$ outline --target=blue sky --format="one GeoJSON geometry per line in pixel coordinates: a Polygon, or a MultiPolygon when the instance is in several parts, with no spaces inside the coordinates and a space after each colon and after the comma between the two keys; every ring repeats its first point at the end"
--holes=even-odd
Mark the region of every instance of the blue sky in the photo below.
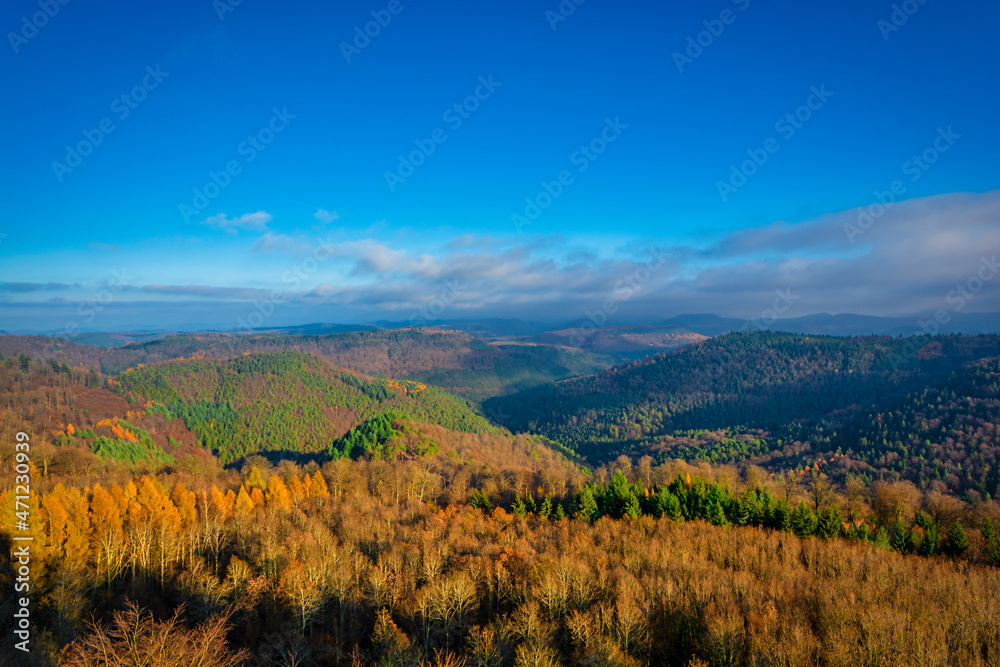
{"type": "MultiPolygon", "coordinates": [[[[572,319],[610,300],[621,304],[615,316],[652,319],[705,311],[749,317],[768,307],[776,290],[799,290],[794,316],[816,312],[913,313],[935,308],[999,246],[996,81],[1000,55],[993,31],[1000,14],[997,4],[965,1],[800,3],[753,0],[684,3],[537,2],[463,3],[424,0],[319,2],[55,2],[15,0],[0,12],[5,41],[0,58],[6,98],[0,253],[0,330],[208,325],[230,329],[249,313],[269,311],[268,324],[408,318],[434,303],[443,317],[507,316],[572,319]],[[845,228],[899,180],[893,204],[859,235],[845,228]],[[667,260],[629,294],[615,285],[649,262],[651,248],[667,260]],[[354,37],[379,17],[385,23],[367,43],[354,37]],[[425,146],[411,174],[399,161],[425,146]],[[66,146],[87,148],[101,140],[76,164],[66,146]],[[912,162],[927,149],[934,164],[912,162]]],[[[985,285],[965,308],[996,311],[999,279],[985,285]]]]}

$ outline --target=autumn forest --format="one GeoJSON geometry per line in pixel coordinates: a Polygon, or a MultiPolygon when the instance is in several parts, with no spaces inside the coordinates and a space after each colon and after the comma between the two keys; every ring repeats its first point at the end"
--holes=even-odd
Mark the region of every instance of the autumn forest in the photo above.
{"type": "Polygon", "coordinates": [[[302,665],[470,667],[584,666],[1000,666],[1000,383],[1000,336],[837,337],[739,331],[645,356],[576,350],[536,341],[483,340],[455,331],[404,329],[306,335],[176,336],[110,349],[39,337],[0,335],[0,586],[0,624],[9,638],[17,628],[18,537],[30,536],[31,652],[16,659],[31,665],[302,665]],[[30,479],[28,508],[18,500],[30,479]]]}

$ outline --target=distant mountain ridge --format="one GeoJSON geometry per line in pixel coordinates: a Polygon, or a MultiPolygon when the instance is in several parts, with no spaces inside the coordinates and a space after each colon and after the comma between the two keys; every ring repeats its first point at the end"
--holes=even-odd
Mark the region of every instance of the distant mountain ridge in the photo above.
{"type": "Polygon", "coordinates": [[[834,315],[825,313],[785,318],[775,320],[727,318],[712,314],[699,314],[683,315],[665,320],[661,324],[679,326],[706,336],[718,336],[732,331],[749,330],[764,330],[816,335],[849,336],[876,335],[908,336],[934,333],[972,335],[994,333],[1000,333],[1000,313],[960,313],[948,312],[946,324],[939,324],[934,321],[934,312],[906,317],[883,317],[843,313],[834,315]]]}
{"type": "MultiPolygon", "coordinates": [[[[461,331],[485,340],[523,338],[567,330],[584,330],[591,332],[629,326],[676,326],[701,335],[710,337],[741,330],[766,330],[819,335],[849,336],[866,335],[915,335],[927,333],[959,333],[970,335],[985,333],[1000,333],[1000,312],[970,313],[945,311],[946,323],[934,326],[934,312],[917,313],[909,316],[886,317],[845,313],[834,314],[820,313],[775,319],[726,317],[710,313],[691,313],[664,318],[655,314],[627,320],[610,320],[599,328],[584,320],[538,322],[512,318],[476,318],[428,321],[420,323],[423,328],[461,331]]],[[[129,342],[142,342],[174,335],[257,335],[282,333],[292,335],[317,335],[363,331],[412,328],[412,322],[379,320],[373,322],[353,324],[323,322],[262,328],[250,331],[227,331],[211,329],[181,328],[175,331],[143,329],[105,331],[83,331],[68,337],[59,331],[0,331],[0,335],[38,335],[64,338],[85,344],[102,347],[123,345],[129,342]]]]}

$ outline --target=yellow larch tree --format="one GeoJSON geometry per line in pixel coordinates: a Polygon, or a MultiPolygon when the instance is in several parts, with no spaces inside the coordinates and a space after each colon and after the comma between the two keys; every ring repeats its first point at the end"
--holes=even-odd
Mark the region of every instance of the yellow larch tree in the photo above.
{"type": "Polygon", "coordinates": [[[287,487],[278,475],[272,475],[268,483],[268,487],[266,497],[267,505],[274,506],[286,511],[292,509],[291,496],[287,487]]]}

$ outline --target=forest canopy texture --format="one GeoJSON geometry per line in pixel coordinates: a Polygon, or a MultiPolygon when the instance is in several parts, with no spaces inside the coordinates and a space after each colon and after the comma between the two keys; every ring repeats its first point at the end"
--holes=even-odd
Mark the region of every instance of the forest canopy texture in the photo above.
{"type": "MultiPolygon", "coordinates": [[[[1000,337],[837,338],[743,331],[580,377],[461,398],[430,380],[455,381],[455,373],[363,374],[283,339],[271,350],[234,348],[216,359],[189,353],[118,369],[52,358],[40,343],[0,357],[0,508],[0,587],[13,592],[18,563],[10,557],[18,530],[16,433],[29,439],[32,650],[13,665],[424,665],[470,666],[1000,665],[1000,510],[995,503],[1000,337]]],[[[346,357],[355,338],[361,355],[376,358],[383,333],[355,332],[336,339],[346,357]]],[[[14,595],[0,599],[3,634],[13,636],[14,595]]],[[[495,360],[481,368],[492,383],[498,378],[495,360]]],[[[392,358],[407,364],[404,346],[392,358]]]]}

